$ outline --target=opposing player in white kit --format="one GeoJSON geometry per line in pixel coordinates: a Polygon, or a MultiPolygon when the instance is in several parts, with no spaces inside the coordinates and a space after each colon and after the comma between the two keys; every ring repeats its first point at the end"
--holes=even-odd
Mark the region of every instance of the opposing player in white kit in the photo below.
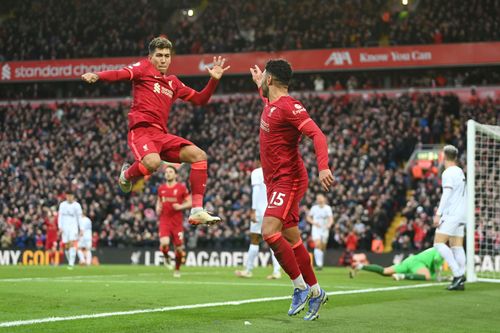
{"type": "MultiPolygon", "coordinates": [[[[267,206],[267,190],[264,182],[263,171],[261,167],[253,170],[251,174],[252,196],[252,215],[251,217],[252,221],[250,225],[250,237],[251,241],[249,247],[246,265],[246,269],[242,271],[238,270],[234,273],[238,276],[247,278],[252,277],[252,271],[254,266],[254,262],[258,255],[259,251],[259,244],[262,240],[261,231],[264,213],[267,206]]],[[[266,278],[270,279],[277,279],[281,278],[280,265],[271,250],[271,254],[273,266],[273,273],[266,278]]]]}
{"type": "Polygon", "coordinates": [[[313,205],[306,217],[307,222],[312,225],[312,230],[311,235],[312,239],[315,243],[314,254],[315,262],[318,270],[322,270],[324,263],[324,254],[328,241],[330,228],[333,224],[333,215],[331,206],[327,205],[325,196],[319,193],[316,197],[316,205],[313,205]]]}
{"type": "Polygon", "coordinates": [[[73,269],[76,256],[76,244],[79,234],[79,227],[82,216],[82,209],[80,204],[75,201],[74,194],[70,191],[66,191],[66,200],[59,205],[58,218],[58,226],[65,248],[65,254],[69,264],[68,269],[73,269]]]}
{"type": "Polygon", "coordinates": [[[449,290],[464,290],[466,257],[463,246],[464,230],[466,222],[466,206],[467,202],[466,183],[466,179],[461,168],[457,166],[458,149],[452,145],[448,145],[443,148],[444,158],[444,165],[445,169],[442,175],[442,194],[439,206],[434,217],[434,226],[437,227],[434,242],[434,246],[448,264],[453,274],[453,282],[446,288],[449,290]],[[448,241],[450,246],[446,244],[448,241]]]}
{"type": "Polygon", "coordinates": [[[90,267],[92,260],[92,256],[91,252],[92,246],[92,222],[87,216],[83,215],[80,221],[80,231],[78,243],[78,255],[80,264],[84,264],[90,267]]]}

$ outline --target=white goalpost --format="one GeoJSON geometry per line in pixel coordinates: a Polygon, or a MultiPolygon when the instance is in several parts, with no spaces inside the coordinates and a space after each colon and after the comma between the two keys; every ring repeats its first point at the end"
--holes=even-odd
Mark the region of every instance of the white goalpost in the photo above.
{"type": "Polygon", "coordinates": [[[467,259],[467,281],[477,281],[500,282],[500,126],[480,124],[470,119],[467,123],[467,193],[468,197],[466,245],[467,259]]]}

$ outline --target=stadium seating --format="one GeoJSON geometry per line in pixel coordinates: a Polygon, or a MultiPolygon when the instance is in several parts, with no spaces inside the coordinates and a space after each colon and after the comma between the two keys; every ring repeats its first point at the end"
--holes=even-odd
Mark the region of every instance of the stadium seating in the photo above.
{"type": "MultiPolygon", "coordinates": [[[[126,145],[126,116],[128,105],[59,104],[55,107],[20,104],[0,107],[0,242],[2,247],[35,247],[37,243],[37,230],[44,230],[45,207],[55,206],[67,187],[73,186],[84,210],[94,223],[94,230],[99,234],[99,246],[155,245],[157,241],[156,219],[154,214],[155,190],[161,179],[161,174],[157,174],[147,181],[141,194],[123,195],[115,182],[123,159],[133,160],[126,145]]],[[[399,98],[375,97],[371,99],[351,98],[346,96],[322,98],[309,92],[300,99],[328,137],[331,164],[338,183],[327,196],[334,209],[335,226],[330,246],[343,247],[347,235],[353,231],[359,239],[358,247],[369,250],[374,234],[382,237],[396,212],[403,210],[406,222],[397,235],[396,246],[418,248],[429,239],[428,228],[439,194],[438,178],[433,178],[412,182],[401,166],[410,155],[415,144],[445,142],[454,144],[463,152],[465,140],[465,120],[471,118],[483,123],[500,124],[500,116],[492,99],[462,104],[454,95],[404,95],[399,98]]],[[[210,103],[204,108],[178,103],[171,112],[170,132],[183,136],[200,145],[209,155],[209,179],[206,198],[208,209],[216,209],[225,222],[217,227],[189,228],[186,237],[188,247],[242,248],[247,240],[251,195],[249,176],[258,156],[258,125],[262,104],[257,97],[230,97],[210,103]]],[[[309,191],[303,203],[301,227],[305,232],[308,228],[303,217],[319,189],[313,146],[311,140],[304,140],[301,147],[310,175],[309,191]]],[[[188,169],[182,166],[179,175],[186,182],[188,169]]]]}
{"type": "Polygon", "coordinates": [[[140,4],[140,11],[133,3],[116,0],[103,2],[96,0],[81,1],[71,0],[62,2],[53,0],[40,1],[11,1],[2,5],[2,13],[8,13],[0,23],[0,60],[29,60],[144,55],[147,43],[154,35],[165,34],[174,41],[177,54],[236,52],[244,51],[305,49],[366,46],[496,41],[500,38],[496,4],[495,0],[476,0],[459,2],[423,0],[407,7],[381,0],[373,1],[365,0],[352,2],[315,0],[305,2],[297,0],[282,2],[267,0],[248,1],[240,0],[228,2],[172,1],[149,0],[145,6],[140,4]],[[178,17],[184,8],[194,8],[193,16],[178,17]]]}

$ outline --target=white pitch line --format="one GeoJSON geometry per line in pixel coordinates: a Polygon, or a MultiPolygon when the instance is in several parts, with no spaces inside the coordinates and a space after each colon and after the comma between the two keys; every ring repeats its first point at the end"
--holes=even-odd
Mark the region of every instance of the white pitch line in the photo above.
{"type": "MultiPolygon", "coordinates": [[[[283,296],[279,297],[274,297],[250,299],[237,301],[232,301],[208,303],[163,307],[159,308],[136,310],[112,312],[71,316],[65,317],[53,317],[37,319],[4,322],[0,323],[0,327],[12,327],[54,322],[76,320],[102,318],[107,317],[140,314],[149,313],[164,312],[212,307],[231,306],[235,306],[245,304],[276,301],[290,299],[290,296],[283,296]]],[[[443,285],[448,283],[426,283],[424,284],[412,285],[388,287],[341,291],[327,292],[329,296],[367,293],[376,292],[381,292],[428,287],[443,285]]]]}
{"type": "MultiPolygon", "coordinates": [[[[77,279],[55,278],[51,279],[47,278],[28,278],[26,279],[8,279],[0,280],[0,283],[5,282],[9,283],[26,282],[31,282],[52,283],[56,282],[77,283],[88,283],[111,284],[153,284],[182,285],[186,284],[195,285],[219,285],[242,286],[274,287],[291,287],[292,283],[274,283],[244,282],[232,282],[210,281],[190,281],[154,280],[97,280],[77,279]]],[[[339,285],[331,286],[321,284],[326,288],[344,289],[353,290],[351,286],[345,286],[339,285]]]]}

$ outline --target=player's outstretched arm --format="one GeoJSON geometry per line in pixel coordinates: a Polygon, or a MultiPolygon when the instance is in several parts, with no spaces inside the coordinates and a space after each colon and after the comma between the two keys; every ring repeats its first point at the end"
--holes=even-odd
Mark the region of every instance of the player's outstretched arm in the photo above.
{"type": "Polygon", "coordinates": [[[317,158],[317,162],[319,171],[319,180],[322,186],[323,190],[328,192],[330,188],[333,184],[334,180],[332,173],[328,165],[328,148],[326,138],[321,130],[313,120],[309,118],[309,120],[304,124],[300,130],[303,134],[307,136],[313,140],[314,147],[317,158]]]}
{"type": "Polygon", "coordinates": [[[96,73],[86,73],[81,76],[82,80],[90,84],[97,82],[99,80],[111,82],[115,81],[128,80],[130,79],[131,75],[129,71],[124,69],[119,69],[121,70],[116,70],[104,71],[96,73]]]}
{"type": "Polygon", "coordinates": [[[209,100],[215,91],[219,81],[223,75],[231,66],[223,67],[226,59],[219,56],[218,58],[214,56],[212,66],[206,66],[206,68],[209,73],[211,77],[209,81],[203,90],[199,92],[195,91],[191,98],[188,100],[192,103],[196,105],[203,105],[207,104],[209,100]]]}

